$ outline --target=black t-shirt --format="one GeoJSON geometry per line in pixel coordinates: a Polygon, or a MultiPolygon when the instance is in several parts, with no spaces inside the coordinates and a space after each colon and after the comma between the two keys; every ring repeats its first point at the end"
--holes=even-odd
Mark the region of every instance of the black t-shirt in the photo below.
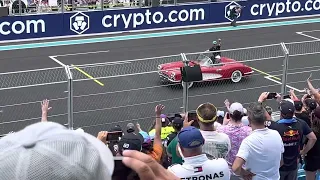
{"type": "Polygon", "coordinates": [[[295,113],[295,116],[300,119],[304,121],[308,124],[309,127],[311,127],[311,123],[309,113],[305,111],[304,111],[300,113],[295,113]]]}
{"type": "Polygon", "coordinates": [[[168,147],[171,141],[177,136],[177,132],[174,132],[170,134],[166,137],[165,142],[165,146],[168,147]]]}
{"type": "MultiPolygon", "coordinates": [[[[213,46],[208,50],[210,51],[217,51],[221,50],[221,46],[219,45],[215,45],[217,46],[213,46]]],[[[220,55],[221,55],[221,52],[214,52],[213,55],[213,56],[220,55]]]]}
{"type": "MultiPolygon", "coordinates": [[[[309,159],[313,159],[317,158],[315,159],[320,160],[320,134],[317,135],[317,140],[315,144],[310,150],[307,154],[306,158],[307,157],[309,159]]],[[[308,138],[305,143],[306,145],[308,141],[308,138]]]]}
{"type": "Polygon", "coordinates": [[[276,123],[274,129],[278,131],[282,138],[285,150],[283,154],[284,165],[280,168],[280,171],[292,171],[297,169],[297,161],[300,156],[300,147],[302,143],[303,137],[305,135],[307,135],[312,132],[308,125],[302,120],[297,119],[297,121],[296,122],[286,123],[288,122],[283,122],[280,120],[276,123]]]}

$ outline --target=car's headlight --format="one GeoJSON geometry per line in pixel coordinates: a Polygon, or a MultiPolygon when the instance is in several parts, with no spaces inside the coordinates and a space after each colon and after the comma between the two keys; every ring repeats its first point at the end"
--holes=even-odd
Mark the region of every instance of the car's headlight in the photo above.
{"type": "Polygon", "coordinates": [[[161,70],[162,66],[160,65],[158,65],[158,70],[161,70]]]}
{"type": "Polygon", "coordinates": [[[171,77],[173,80],[175,78],[175,74],[176,73],[172,72],[171,77]]]}

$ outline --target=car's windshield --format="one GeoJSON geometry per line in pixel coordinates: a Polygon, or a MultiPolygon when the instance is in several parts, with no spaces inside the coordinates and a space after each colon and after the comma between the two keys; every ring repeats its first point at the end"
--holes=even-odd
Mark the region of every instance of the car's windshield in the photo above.
{"type": "Polygon", "coordinates": [[[212,61],[211,61],[210,57],[206,56],[202,54],[200,54],[197,59],[197,63],[198,61],[199,65],[204,66],[208,66],[212,65],[212,61]]]}

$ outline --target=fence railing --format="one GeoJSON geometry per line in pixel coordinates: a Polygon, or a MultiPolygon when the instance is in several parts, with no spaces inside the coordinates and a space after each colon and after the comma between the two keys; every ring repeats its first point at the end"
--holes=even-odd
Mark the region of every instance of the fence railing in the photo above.
{"type": "Polygon", "coordinates": [[[154,6],[166,6],[179,5],[187,3],[204,3],[217,2],[216,0],[212,1],[208,0],[151,0],[0,0],[0,7],[9,7],[10,15],[36,14],[43,13],[60,13],[74,11],[85,11],[102,10],[122,8],[138,8],[154,6]]]}
{"type": "MultiPolygon", "coordinates": [[[[138,122],[143,129],[147,130],[154,120],[154,106],[160,103],[166,105],[166,114],[195,110],[199,104],[206,102],[212,102],[220,109],[224,108],[223,100],[238,101],[246,105],[256,101],[260,93],[266,91],[287,93],[289,89],[299,86],[304,86],[309,75],[313,72],[313,81],[320,82],[320,63],[318,56],[320,49],[320,41],[308,41],[304,42],[283,43],[226,50],[221,51],[223,57],[231,58],[251,68],[256,72],[248,78],[244,78],[238,83],[231,82],[228,78],[217,81],[203,82],[195,82],[191,88],[182,85],[180,81],[169,83],[160,82],[159,64],[176,63],[174,67],[169,67],[166,71],[177,73],[181,70],[176,66],[183,66],[184,61],[198,60],[204,57],[210,57],[212,52],[183,53],[176,55],[94,64],[76,65],[54,68],[5,73],[0,73],[0,134],[5,134],[11,131],[16,131],[41,119],[40,102],[44,99],[49,99],[53,108],[48,120],[64,124],[71,129],[81,127],[87,132],[94,134],[101,130],[108,130],[115,125],[125,126],[128,122],[138,122]],[[95,79],[88,79],[81,71],[89,74],[95,79]],[[308,62],[313,62],[310,66],[308,62]]],[[[297,90],[298,95],[303,93],[303,89],[297,90]]],[[[235,62],[225,62],[226,66],[235,62]]],[[[271,102],[271,106],[276,108],[276,104],[271,102]]],[[[168,79],[173,74],[168,74],[168,79]]]]}

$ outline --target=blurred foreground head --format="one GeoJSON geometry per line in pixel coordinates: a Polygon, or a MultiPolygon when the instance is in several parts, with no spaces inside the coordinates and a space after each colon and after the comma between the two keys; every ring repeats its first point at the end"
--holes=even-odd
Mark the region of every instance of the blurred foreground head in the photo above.
{"type": "Polygon", "coordinates": [[[111,152],[101,141],[87,133],[70,130],[59,124],[51,122],[41,122],[26,127],[26,128],[16,133],[10,134],[0,140],[0,169],[1,179],[37,180],[57,180],[61,179],[84,180],[110,180],[114,169],[114,161],[111,152]]]}

